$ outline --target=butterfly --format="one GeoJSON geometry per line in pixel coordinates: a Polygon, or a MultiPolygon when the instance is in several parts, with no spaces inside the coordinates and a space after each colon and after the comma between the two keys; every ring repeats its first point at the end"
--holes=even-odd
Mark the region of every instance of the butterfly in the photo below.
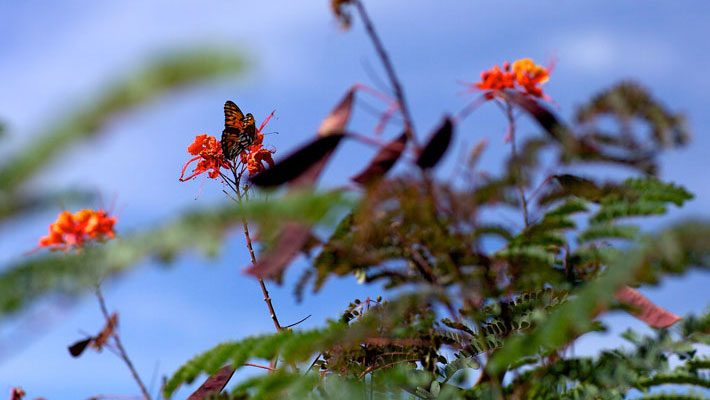
{"type": "Polygon", "coordinates": [[[244,151],[253,144],[256,138],[256,128],[254,118],[251,113],[244,114],[234,102],[227,100],[224,105],[225,123],[225,127],[222,133],[221,140],[222,151],[227,160],[234,160],[244,151]]]}

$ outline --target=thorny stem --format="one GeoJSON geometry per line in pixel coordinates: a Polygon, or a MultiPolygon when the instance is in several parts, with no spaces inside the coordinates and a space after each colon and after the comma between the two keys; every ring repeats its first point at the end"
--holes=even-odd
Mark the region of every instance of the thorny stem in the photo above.
{"type": "Polygon", "coordinates": [[[354,3],[363,22],[365,28],[372,41],[378,55],[384,67],[390,82],[394,91],[394,94],[400,106],[408,138],[416,147],[418,147],[414,133],[414,126],[410,111],[405,99],[403,88],[396,74],[392,63],[386,50],[375,29],[361,0],[355,0],[354,3]]]}
{"type": "Polygon", "coordinates": [[[521,179],[521,169],[519,163],[516,143],[515,132],[516,129],[515,118],[513,114],[513,107],[511,103],[505,100],[505,112],[508,122],[508,129],[507,136],[511,142],[511,153],[514,165],[515,165],[515,173],[516,175],[515,180],[521,202],[525,226],[527,228],[529,225],[529,218],[527,201],[521,179]]]}
{"type": "MultiPolygon", "coordinates": [[[[258,278],[258,281],[271,318],[277,331],[281,331],[283,329],[275,312],[269,292],[262,278],[258,278]]],[[[246,245],[249,252],[252,264],[256,265],[257,262],[250,235],[248,223],[245,217],[242,217],[243,230],[246,241],[246,245]]],[[[241,177],[241,173],[238,174],[234,168],[233,172],[235,176],[235,185],[237,198],[240,205],[242,204],[244,195],[249,188],[245,188],[243,192],[240,186],[241,177]]]]}
{"type": "MultiPolygon", "coordinates": [[[[284,329],[279,322],[277,315],[273,306],[271,297],[263,279],[260,277],[257,277],[263,296],[263,298],[267,306],[269,314],[276,330],[278,333],[284,329]]],[[[234,184],[235,192],[237,196],[238,202],[241,205],[243,201],[243,196],[248,192],[248,187],[245,187],[243,191],[240,185],[242,176],[244,172],[244,168],[238,172],[235,166],[232,170],[234,177],[234,184]]],[[[256,265],[257,262],[250,235],[248,224],[246,217],[242,216],[242,220],[243,230],[252,265],[256,265]]],[[[278,358],[274,358],[270,363],[269,368],[270,372],[276,369],[278,358]]]]}
{"type": "MultiPolygon", "coordinates": [[[[134,379],[138,385],[143,395],[144,399],[148,400],[152,399],[146,387],[142,381],[139,375],[127,353],[116,330],[113,330],[111,334],[113,338],[118,351],[117,355],[122,359],[130,371],[134,379]]],[[[101,290],[100,285],[96,285],[96,294],[100,307],[102,313],[108,325],[111,317],[106,305],[104,297],[101,290]]]]}

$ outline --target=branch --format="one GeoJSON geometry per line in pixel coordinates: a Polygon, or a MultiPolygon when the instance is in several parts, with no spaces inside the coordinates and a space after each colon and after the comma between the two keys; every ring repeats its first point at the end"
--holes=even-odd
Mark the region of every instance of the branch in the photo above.
{"type": "Polygon", "coordinates": [[[417,149],[419,147],[414,134],[414,126],[410,111],[406,102],[402,86],[397,76],[392,63],[387,52],[374,27],[366,11],[364,6],[360,0],[355,0],[354,3],[363,22],[365,28],[385,69],[389,80],[393,88],[395,96],[400,106],[405,126],[405,130],[409,139],[417,149]]]}
{"type": "MultiPolygon", "coordinates": [[[[124,362],[130,371],[134,379],[138,385],[145,400],[149,400],[152,399],[146,387],[142,381],[139,375],[121,342],[120,337],[116,330],[112,330],[111,335],[115,342],[118,353],[117,354],[124,362]]],[[[111,317],[106,305],[100,286],[97,285],[96,290],[96,295],[99,302],[100,308],[107,324],[110,323],[111,317]]]]}
{"type": "MultiPolygon", "coordinates": [[[[258,276],[258,281],[271,318],[275,327],[277,332],[283,329],[279,322],[278,318],[274,309],[270,295],[263,279],[258,276]]],[[[252,265],[256,265],[257,262],[250,235],[248,224],[246,217],[242,217],[243,230],[246,241],[246,245],[249,252],[252,265]]],[[[248,187],[243,190],[240,185],[243,170],[237,174],[236,167],[233,171],[236,190],[235,192],[237,196],[238,202],[241,206],[243,200],[243,196],[248,192],[248,187]]]]}
{"type": "Polygon", "coordinates": [[[521,202],[525,227],[529,227],[529,219],[528,206],[523,185],[521,181],[522,177],[522,171],[520,167],[516,144],[515,131],[516,130],[515,117],[513,113],[513,107],[511,103],[505,100],[505,106],[504,110],[508,123],[506,138],[511,141],[511,153],[515,166],[515,173],[516,175],[515,180],[521,202]]]}

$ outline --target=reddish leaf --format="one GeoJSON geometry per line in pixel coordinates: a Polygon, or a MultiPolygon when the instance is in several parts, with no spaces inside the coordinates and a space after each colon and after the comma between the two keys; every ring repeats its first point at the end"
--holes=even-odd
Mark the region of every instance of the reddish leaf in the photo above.
{"type": "Polygon", "coordinates": [[[75,343],[68,347],[68,349],[72,357],[79,357],[85,350],[94,338],[90,337],[89,338],[79,341],[75,343]]]}
{"type": "Polygon", "coordinates": [[[390,170],[400,157],[404,150],[408,139],[407,132],[403,132],[399,137],[382,147],[365,169],[351,179],[355,182],[364,185],[368,184],[377,179],[382,177],[390,170]]]}
{"type": "Polygon", "coordinates": [[[341,133],[345,128],[352,112],[352,107],[354,99],[354,90],[351,88],[337,105],[322,122],[317,132],[317,136],[327,136],[334,133],[341,133]]]}
{"type": "Polygon", "coordinates": [[[103,329],[93,339],[92,345],[96,350],[101,351],[103,347],[114,333],[114,332],[118,325],[118,315],[114,312],[110,317],[103,329]]]}
{"type": "Polygon", "coordinates": [[[666,328],[672,325],[681,319],[679,316],[655,304],[638,291],[632,288],[626,286],[617,291],[615,296],[619,301],[626,305],[630,305],[636,309],[633,313],[635,317],[639,319],[654,328],[666,328]]]}
{"type": "Polygon", "coordinates": [[[225,366],[211,376],[194,392],[188,397],[188,400],[202,400],[212,395],[219,394],[224,388],[234,374],[235,370],[232,366],[225,366]]]}
{"type": "Polygon", "coordinates": [[[317,137],[309,143],[303,146],[270,168],[250,178],[252,183],[261,187],[273,187],[288,183],[294,186],[312,185],[319,176],[331,154],[344,136],[343,132],[351,115],[355,91],[351,88],[343,98],[322,122],[317,132],[317,137]]]}
{"type": "Polygon", "coordinates": [[[556,115],[551,112],[537,101],[529,96],[515,91],[505,91],[501,93],[505,99],[521,108],[531,115],[545,131],[549,133],[553,138],[562,143],[565,148],[569,150],[574,150],[577,146],[577,142],[566,125],[558,119],[556,115]]]}
{"type": "Polygon", "coordinates": [[[421,151],[415,163],[422,169],[430,169],[438,163],[449,147],[453,134],[453,123],[450,117],[446,116],[442,124],[430,137],[427,143],[421,151]]]}
{"type": "MultiPolygon", "coordinates": [[[[317,138],[293,153],[275,165],[261,173],[251,178],[251,182],[258,186],[265,187],[281,185],[287,183],[292,187],[313,185],[321,173],[333,152],[345,135],[344,130],[351,115],[354,98],[354,89],[350,89],[344,97],[328,115],[323,121],[317,132],[317,138]]],[[[280,279],[283,271],[288,265],[308,243],[311,237],[310,228],[298,223],[290,223],[285,225],[277,240],[276,247],[262,256],[258,263],[247,268],[246,272],[261,278],[280,279]]]]}
{"type": "Polygon", "coordinates": [[[274,248],[262,256],[260,260],[255,264],[246,269],[246,273],[256,276],[263,279],[270,278],[280,280],[283,271],[288,265],[298,254],[311,237],[310,229],[300,223],[290,222],[284,226],[278,237],[274,248]]]}
{"type": "MultiPolygon", "coordinates": [[[[329,137],[335,135],[341,135],[345,128],[349,120],[351,114],[355,91],[352,87],[343,98],[322,122],[317,132],[317,137],[329,137]]],[[[313,163],[309,168],[291,183],[292,186],[309,186],[313,185],[322,172],[327,162],[335,148],[335,145],[331,150],[326,152],[318,161],[313,163]]]]}
{"type": "Polygon", "coordinates": [[[26,392],[20,387],[14,387],[11,389],[10,396],[10,400],[23,400],[26,394],[26,392]]]}
{"type": "MultiPolygon", "coordinates": [[[[320,170],[325,162],[344,136],[344,133],[332,133],[326,136],[320,136],[295,151],[285,158],[266,170],[251,177],[250,181],[257,186],[264,187],[275,187],[295,180],[305,174],[309,176],[313,176],[313,170],[316,166],[320,170]]],[[[309,179],[310,183],[314,182],[317,175],[312,179],[309,179]]],[[[301,178],[298,182],[305,183],[301,178]]]]}
{"type": "Polygon", "coordinates": [[[472,170],[473,170],[480,159],[487,145],[487,140],[483,139],[476,144],[470,153],[469,158],[467,162],[467,167],[472,170]]]}

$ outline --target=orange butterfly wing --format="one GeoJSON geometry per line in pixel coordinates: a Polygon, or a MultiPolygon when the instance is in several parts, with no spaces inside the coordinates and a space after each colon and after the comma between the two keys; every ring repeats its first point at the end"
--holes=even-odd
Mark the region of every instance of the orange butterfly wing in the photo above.
{"type": "Polygon", "coordinates": [[[221,144],[224,156],[229,160],[235,159],[239,152],[239,145],[240,139],[243,129],[243,123],[244,115],[237,105],[234,102],[227,100],[224,105],[225,125],[221,139],[221,144]]]}
{"type": "Polygon", "coordinates": [[[237,129],[241,131],[242,127],[242,121],[244,118],[244,114],[234,102],[227,100],[224,105],[225,125],[225,130],[228,128],[233,128],[237,129]]]}

